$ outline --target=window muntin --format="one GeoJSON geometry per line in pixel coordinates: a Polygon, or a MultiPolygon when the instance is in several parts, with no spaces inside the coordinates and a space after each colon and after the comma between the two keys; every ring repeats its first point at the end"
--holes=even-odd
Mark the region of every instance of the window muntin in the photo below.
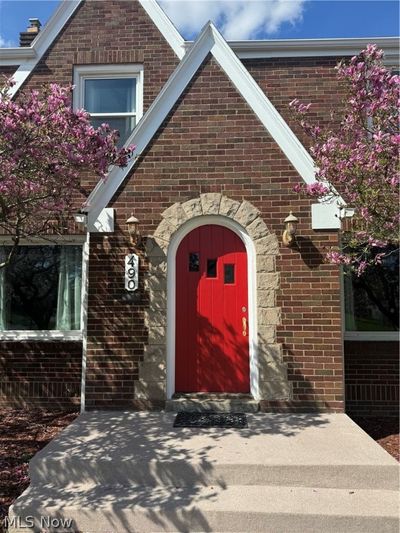
{"type": "Polygon", "coordinates": [[[74,82],[77,88],[74,98],[74,108],[84,108],[90,113],[93,126],[97,128],[104,123],[108,123],[112,129],[116,129],[120,132],[119,147],[123,146],[126,142],[142,115],[143,86],[142,88],[143,70],[141,65],[94,65],[82,67],[75,67],[74,82]]]}
{"type": "MultiPolygon", "coordinates": [[[[73,245],[64,246],[56,245],[44,245],[42,246],[19,246],[10,264],[0,270],[0,331],[49,331],[53,330],[62,331],[76,331],[81,329],[82,251],[82,247],[73,245]]],[[[5,246],[0,248],[0,254],[5,257],[9,249],[5,246]]]]}
{"type": "MultiPolygon", "coordinates": [[[[361,277],[346,271],[344,277],[344,292],[345,324],[346,332],[387,332],[399,330],[399,252],[393,249],[391,253],[383,259],[382,265],[371,266],[361,277]]],[[[376,253],[383,252],[378,249],[376,253]]]]}

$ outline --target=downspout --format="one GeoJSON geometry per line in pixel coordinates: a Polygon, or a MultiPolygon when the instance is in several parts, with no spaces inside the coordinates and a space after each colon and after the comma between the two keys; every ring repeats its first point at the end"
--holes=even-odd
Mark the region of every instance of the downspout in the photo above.
{"type": "Polygon", "coordinates": [[[82,263],[82,301],[81,310],[82,344],[81,385],[80,408],[81,413],[85,412],[86,400],[86,376],[87,354],[87,329],[88,307],[89,270],[89,260],[90,238],[90,232],[87,231],[82,253],[83,258],[82,263]]]}

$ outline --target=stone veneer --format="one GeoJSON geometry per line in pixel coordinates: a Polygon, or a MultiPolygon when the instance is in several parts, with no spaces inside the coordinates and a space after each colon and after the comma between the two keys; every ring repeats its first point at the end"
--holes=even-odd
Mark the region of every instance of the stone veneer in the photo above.
{"type": "Polygon", "coordinates": [[[279,287],[279,275],[275,270],[275,259],[279,252],[277,236],[270,232],[260,216],[260,212],[250,203],[245,200],[241,202],[233,200],[219,193],[207,193],[182,203],[175,203],[162,213],[162,219],[153,236],[147,237],[146,248],[149,265],[149,274],[146,280],[146,288],[149,292],[150,303],[146,313],[146,325],[148,329],[148,344],[145,348],[144,359],[139,368],[139,380],[135,384],[135,398],[143,400],[166,400],[166,373],[167,355],[166,336],[167,314],[167,254],[170,241],[174,233],[184,224],[191,219],[205,215],[216,215],[229,218],[238,223],[253,240],[256,252],[257,297],[258,352],[260,400],[292,399],[291,388],[287,376],[287,366],[283,362],[281,345],[276,343],[276,327],[281,321],[280,309],[276,305],[276,292],[279,287]]]}

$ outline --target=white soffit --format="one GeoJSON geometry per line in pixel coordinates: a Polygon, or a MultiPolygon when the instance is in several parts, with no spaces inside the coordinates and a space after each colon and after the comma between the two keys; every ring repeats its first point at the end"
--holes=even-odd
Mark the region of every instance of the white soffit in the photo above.
{"type": "Polygon", "coordinates": [[[93,212],[94,217],[107,205],[133,167],[137,159],[142,153],[210,51],[211,53],[256,115],[306,183],[313,183],[315,179],[315,170],[313,161],[311,157],[278,112],[212,23],[210,21],[203,29],[195,43],[187,53],[169,79],[126,143],[136,145],[135,156],[123,170],[114,166],[106,182],[100,180],[90,195],[85,210],[93,212]]]}
{"type": "MultiPolygon", "coordinates": [[[[0,49],[0,65],[20,65],[13,76],[16,83],[9,92],[13,97],[32,72],[37,64],[81,3],[83,0],[63,0],[43,29],[34,40],[30,47],[7,49],[0,49]]],[[[184,41],[170,20],[157,3],[156,0],[131,0],[134,1],[139,1],[144,9],[168,43],[172,48],[180,60],[185,55],[184,41]]]]}

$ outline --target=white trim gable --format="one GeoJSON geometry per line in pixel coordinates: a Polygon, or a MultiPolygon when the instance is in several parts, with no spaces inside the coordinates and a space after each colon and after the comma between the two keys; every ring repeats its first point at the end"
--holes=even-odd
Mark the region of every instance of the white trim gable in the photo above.
{"type": "Polygon", "coordinates": [[[159,5],[156,0],[139,0],[142,6],[176,54],[179,59],[183,58],[185,54],[185,41],[166,14],[159,5]]]}
{"type": "Polygon", "coordinates": [[[89,217],[97,218],[98,213],[108,204],[135,164],[138,158],[143,152],[182,93],[208,54],[211,53],[258,118],[292,164],[306,184],[315,182],[315,169],[313,160],[285,121],[226,42],[213,23],[209,22],[203,29],[198,38],[182,60],[133,132],[127,143],[136,145],[134,156],[124,169],[113,167],[107,180],[98,182],[88,199],[85,211],[89,211],[89,217]]]}
{"type": "MultiPolygon", "coordinates": [[[[17,60],[11,62],[5,59],[4,63],[0,58],[0,64],[19,64],[20,66],[13,75],[15,84],[9,92],[13,97],[32,72],[42,57],[62,30],[68,21],[82,2],[82,0],[63,0],[53,15],[29,47],[24,48],[22,53],[18,53],[20,49],[16,49],[14,54],[16,58],[20,55],[23,55],[25,61],[21,62],[17,60]],[[25,58],[29,55],[28,59],[25,58]]],[[[180,60],[185,55],[184,40],[155,0],[131,0],[134,1],[139,1],[143,8],[180,60]]]]}
{"type": "Polygon", "coordinates": [[[66,24],[80,4],[82,0],[63,0],[53,15],[32,43],[31,47],[35,53],[35,57],[21,64],[13,76],[15,84],[9,92],[13,97],[29,76],[47,50],[66,24]]]}

